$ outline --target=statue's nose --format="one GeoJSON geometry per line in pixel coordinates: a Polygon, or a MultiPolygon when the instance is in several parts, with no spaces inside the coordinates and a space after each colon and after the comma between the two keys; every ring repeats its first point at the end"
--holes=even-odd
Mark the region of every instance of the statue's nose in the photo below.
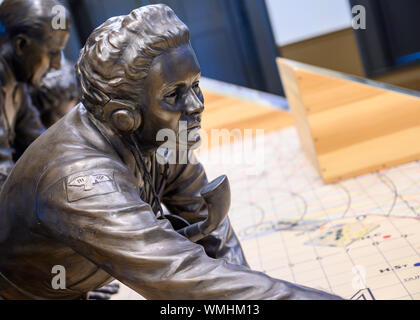
{"type": "Polygon", "coordinates": [[[193,89],[189,90],[189,91],[185,101],[186,105],[186,113],[189,115],[200,114],[204,111],[204,106],[203,102],[199,99],[193,89]]]}
{"type": "Polygon", "coordinates": [[[59,54],[57,54],[53,56],[51,60],[50,67],[57,70],[61,69],[61,53],[59,54]]]}

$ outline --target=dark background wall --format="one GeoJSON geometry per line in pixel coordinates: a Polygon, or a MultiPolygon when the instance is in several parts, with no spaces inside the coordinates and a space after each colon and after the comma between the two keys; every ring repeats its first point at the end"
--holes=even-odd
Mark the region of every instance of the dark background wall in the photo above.
{"type": "Polygon", "coordinates": [[[367,76],[379,76],[403,68],[407,68],[420,63],[420,38],[417,36],[420,29],[420,1],[416,0],[349,0],[351,5],[363,5],[366,9],[366,30],[355,30],[358,41],[364,67],[367,76]]]}
{"type": "Polygon", "coordinates": [[[420,39],[417,35],[420,25],[420,0],[349,0],[351,6],[356,5],[365,5],[367,16],[367,30],[348,29],[296,43],[278,49],[275,44],[265,0],[62,0],[71,11],[73,16],[73,30],[66,54],[69,59],[76,61],[80,49],[91,32],[109,17],[125,14],[140,6],[157,3],[165,3],[172,7],[177,14],[191,29],[191,41],[200,62],[204,76],[214,79],[280,95],[284,95],[275,61],[276,56],[281,54],[288,58],[331,69],[368,77],[390,83],[415,89],[420,89],[420,39]]]}
{"type": "Polygon", "coordinates": [[[164,0],[157,1],[141,0],[67,0],[64,2],[70,10],[73,16],[73,33],[66,54],[71,60],[75,61],[80,49],[93,29],[101,24],[110,17],[129,13],[133,9],[145,5],[157,3],[167,3],[189,27],[191,32],[191,42],[201,65],[203,76],[283,96],[283,92],[275,61],[277,53],[273,35],[266,7],[264,0],[164,0]]]}

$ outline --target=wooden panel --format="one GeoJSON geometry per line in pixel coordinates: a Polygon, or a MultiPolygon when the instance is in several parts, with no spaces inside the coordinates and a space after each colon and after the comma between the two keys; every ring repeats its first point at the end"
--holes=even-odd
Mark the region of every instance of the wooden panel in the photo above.
{"type": "Polygon", "coordinates": [[[307,110],[303,104],[300,94],[297,80],[296,75],[291,68],[282,67],[281,73],[283,80],[287,79],[287,86],[283,85],[286,95],[289,101],[289,106],[294,106],[291,110],[292,115],[293,115],[303,149],[305,153],[308,157],[313,165],[319,170],[319,165],[316,152],[315,147],[312,140],[312,135],[311,130],[307,121],[307,110]]]}
{"type": "Polygon", "coordinates": [[[303,148],[313,162],[313,154],[317,159],[317,168],[326,183],[332,182],[407,162],[420,159],[420,95],[416,93],[374,82],[347,76],[284,59],[279,59],[278,63],[284,86],[295,120],[303,148]]]}
{"type": "MultiPolygon", "coordinates": [[[[251,129],[254,135],[257,129],[262,129],[268,132],[293,125],[293,119],[290,113],[263,106],[244,100],[216,94],[210,91],[204,91],[205,103],[205,110],[202,119],[202,127],[209,137],[211,133],[212,129],[226,129],[230,130],[239,129],[244,134],[244,129],[251,129]]],[[[211,138],[209,142],[209,147],[211,147],[211,138]]]]}

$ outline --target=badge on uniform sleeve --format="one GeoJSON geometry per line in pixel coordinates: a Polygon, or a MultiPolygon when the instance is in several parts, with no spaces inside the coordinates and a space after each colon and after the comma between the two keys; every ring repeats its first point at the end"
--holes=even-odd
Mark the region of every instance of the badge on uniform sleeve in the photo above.
{"type": "Polygon", "coordinates": [[[118,190],[114,178],[113,170],[105,170],[94,170],[77,173],[67,177],[66,182],[66,189],[68,201],[72,202],[76,201],[90,197],[99,195],[103,195],[119,191],[118,190]]]}

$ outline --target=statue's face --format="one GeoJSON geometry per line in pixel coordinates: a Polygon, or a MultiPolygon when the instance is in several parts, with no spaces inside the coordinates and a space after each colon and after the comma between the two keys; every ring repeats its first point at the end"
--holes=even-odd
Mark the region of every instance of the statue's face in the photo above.
{"type": "Polygon", "coordinates": [[[178,146],[183,145],[190,148],[200,142],[199,128],[201,130],[201,117],[204,107],[204,102],[202,93],[199,86],[199,82],[201,74],[201,70],[193,50],[189,44],[182,46],[168,51],[155,58],[150,69],[144,84],[145,97],[142,99],[143,111],[143,124],[137,135],[142,144],[146,148],[156,148],[165,142],[156,140],[159,131],[163,129],[169,129],[176,133],[178,146]],[[183,132],[183,126],[179,127],[180,120],[187,124],[183,132]],[[186,145],[182,141],[187,137],[189,137],[186,145]]]}
{"type": "Polygon", "coordinates": [[[16,53],[18,75],[17,76],[18,80],[21,81],[30,83],[36,86],[40,85],[42,79],[51,69],[60,69],[62,52],[66,46],[69,36],[69,32],[65,30],[57,30],[51,31],[47,31],[48,36],[44,39],[25,38],[16,44],[17,49],[15,49],[16,53]]]}

